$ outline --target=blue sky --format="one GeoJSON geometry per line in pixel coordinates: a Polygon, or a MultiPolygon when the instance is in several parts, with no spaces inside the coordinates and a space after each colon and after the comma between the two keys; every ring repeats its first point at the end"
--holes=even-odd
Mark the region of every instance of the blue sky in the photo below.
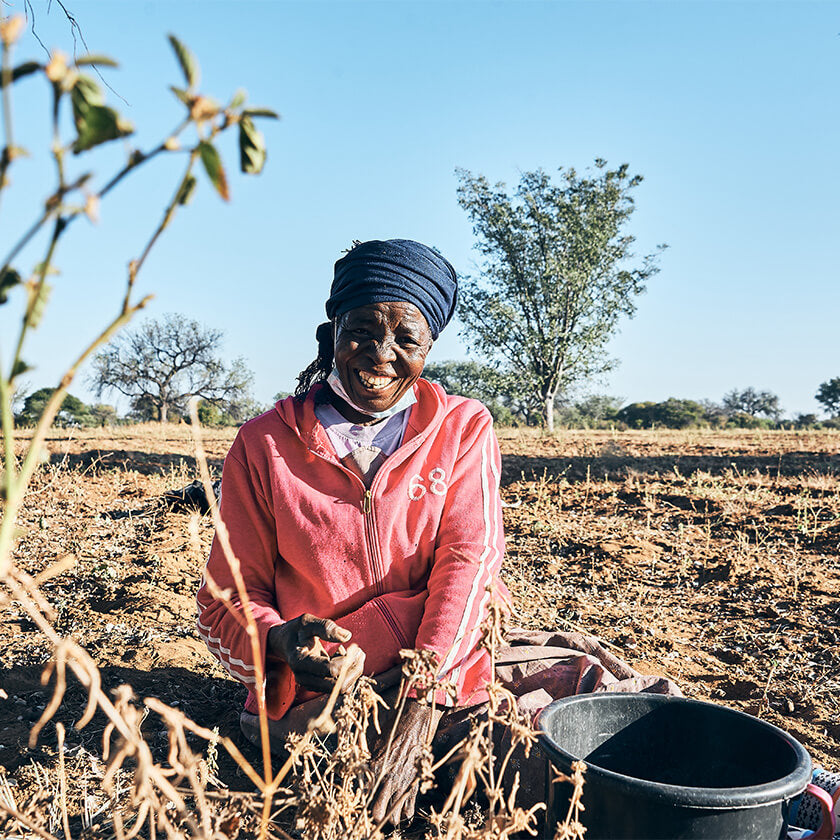
{"type": "MultiPolygon", "coordinates": [[[[410,2],[180,2],[67,0],[92,51],[112,54],[122,67],[102,73],[125,103],[107,94],[139,128],[132,142],[147,149],[178,122],[182,108],[166,88],[182,82],[165,34],[176,33],[201,60],[203,91],[224,101],[241,85],[254,103],[281,111],[282,121],[263,124],[270,156],[262,177],[239,176],[233,139],[221,145],[231,171],[232,202],[223,205],[206,182],[152,254],[137,285],[139,294],[155,293],[149,316],[178,311],[225,332],[224,353],[244,357],[255,374],[255,397],[267,403],[276,391],[292,389],[296,373],[310,361],[334,262],[353,239],[410,237],[438,247],[463,274],[476,271],[471,224],[456,202],[456,166],[514,185],[523,170],[586,166],[599,156],[644,175],[631,227],[641,256],[663,241],[669,246],[633,320],[624,321],[609,350],[620,366],[588,391],[614,394],[628,401],[673,397],[719,399],[726,391],[750,385],[775,391],[788,413],[819,411],[813,396],[820,382],[839,375],[840,272],[838,266],[840,3],[834,2],[410,2]]],[[[103,204],[98,226],[83,221],[62,241],[51,306],[25,352],[31,388],[55,383],[69,354],[82,348],[121,303],[127,261],[141,251],[171,193],[182,158],[151,162],[103,204]]],[[[46,86],[32,77],[15,86],[15,133],[32,157],[17,162],[0,208],[0,249],[4,254],[41,205],[50,185],[46,86]]],[[[71,32],[57,5],[34,0],[36,31],[45,44],[73,52],[71,32]]],[[[0,349],[6,364],[20,312],[18,296],[0,310],[0,349]]],[[[432,360],[465,357],[466,349],[454,324],[433,348],[432,360]]],[[[119,141],[87,159],[101,175],[121,164],[128,148],[119,141]]],[[[17,47],[17,60],[44,56],[30,31],[17,47]]],[[[83,377],[70,390],[85,400],[94,399],[83,377]]],[[[29,249],[18,267],[29,271],[40,249],[29,249]]],[[[23,10],[23,0],[10,0],[6,11],[23,10]]]]}

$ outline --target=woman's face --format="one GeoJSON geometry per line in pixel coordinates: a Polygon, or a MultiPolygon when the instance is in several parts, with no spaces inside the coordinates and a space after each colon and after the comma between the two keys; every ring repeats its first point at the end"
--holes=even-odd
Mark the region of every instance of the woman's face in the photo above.
{"type": "Polygon", "coordinates": [[[407,302],[381,302],[358,307],[337,318],[334,346],[335,365],[345,390],[359,408],[376,412],[387,410],[399,400],[421,375],[432,341],[431,333],[425,318],[416,306],[407,302]]]}

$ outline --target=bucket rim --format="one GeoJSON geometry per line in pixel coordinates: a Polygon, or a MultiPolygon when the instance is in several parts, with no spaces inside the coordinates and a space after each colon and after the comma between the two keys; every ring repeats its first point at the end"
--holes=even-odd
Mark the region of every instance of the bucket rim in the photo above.
{"type": "Polygon", "coordinates": [[[613,785],[637,796],[664,800],[673,806],[704,809],[749,809],[791,799],[804,791],[811,777],[812,764],[810,756],[803,746],[791,735],[777,726],[736,709],[720,704],[681,697],[640,693],[599,692],[572,696],[553,701],[538,714],[536,724],[539,733],[538,744],[543,753],[554,763],[557,758],[570,767],[572,761],[584,761],[587,774],[604,778],[613,785]],[[753,786],[721,788],[690,787],[645,780],[612,771],[590,762],[586,758],[573,755],[556,744],[547,731],[547,721],[560,708],[583,702],[600,702],[615,697],[642,698],[652,706],[673,703],[714,708],[722,713],[744,718],[784,741],[794,752],[796,764],[792,771],[779,779],[753,786]]]}

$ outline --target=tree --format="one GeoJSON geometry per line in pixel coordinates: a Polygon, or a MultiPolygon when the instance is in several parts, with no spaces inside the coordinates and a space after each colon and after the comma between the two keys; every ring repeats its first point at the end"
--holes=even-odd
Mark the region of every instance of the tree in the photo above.
{"type": "Polygon", "coordinates": [[[723,406],[726,413],[730,417],[739,414],[746,414],[754,418],[762,415],[777,422],[782,412],[779,402],[779,397],[770,391],[758,391],[751,386],[741,391],[734,389],[723,397],[723,406]]]}
{"type": "Polygon", "coordinates": [[[559,170],[559,184],[554,184],[544,171],[525,172],[512,196],[501,182],[492,187],[484,176],[459,169],[458,201],[471,218],[478,241],[475,247],[483,257],[480,278],[463,277],[461,281],[459,315],[476,350],[518,381],[549,430],[553,430],[555,396],[572,383],[607,370],[614,364],[604,356],[604,348],[622,316],[632,316],[635,310],[634,297],[644,291],[646,280],[656,272],[656,254],[645,256],[640,263],[632,266],[634,238],[623,231],[635,208],[631,193],[643,178],[630,175],[626,163],[611,171],[604,160],[596,159],[594,175],[579,175],[573,168],[559,170]]]}
{"type": "Polygon", "coordinates": [[[835,377],[821,384],[815,397],[825,410],[831,417],[840,418],[840,377],[835,377]]]}
{"type": "Polygon", "coordinates": [[[171,410],[184,414],[190,398],[197,397],[221,407],[247,398],[253,376],[241,359],[235,359],[227,367],[219,356],[223,332],[203,326],[178,314],[168,314],[161,320],[148,319],[132,332],[124,333],[94,357],[92,382],[98,396],[107,391],[116,391],[132,399],[132,410],[152,408],[155,419],[166,423],[171,410]]]}
{"type": "Polygon", "coordinates": [[[704,407],[696,401],[682,399],[670,398],[665,401],[656,403],[650,401],[630,404],[617,412],[616,418],[633,428],[649,428],[658,426],[668,428],[685,428],[701,424],[705,419],[704,407]]]}
{"type": "MultiPolygon", "coordinates": [[[[60,426],[77,425],[94,425],[94,419],[91,415],[89,407],[76,397],[68,393],[64,398],[54,420],[55,424],[60,426]]],[[[17,416],[17,421],[26,426],[34,426],[38,421],[56,390],[55,388],[46,387],[37,390],[25,398],[21,412],[17,416]]]]}
{"type": "Polygon", "coordinates": [[[519,407],[512,396],[512,390],[505,377],[492,367],[472,360],[464,361],[447,360],[437,363],[430,363],[425,366],[423,373],[424,378],[441,385],[447,392],[479,400],[487,407],[496,423],[500,425],[513,425],[519,407]]]}
{"type": "Polygon", "coordinates": [[[555,407],[559,413],[560,421],[563,425],[572,428],[596,428],[613,423],[618,419],[618,412],[624,400],[620,397],[612,397],[607,394],[592,394],[574,402],[559,399],[555,400],[555,407]]]}
{"type": "Polygon", "coordinates": [[[116,409],[113,405],[99,403],[90,406],[90,414],[96,426],[104,427],[110,425],[115,425],[119,420],[116,409]]]}

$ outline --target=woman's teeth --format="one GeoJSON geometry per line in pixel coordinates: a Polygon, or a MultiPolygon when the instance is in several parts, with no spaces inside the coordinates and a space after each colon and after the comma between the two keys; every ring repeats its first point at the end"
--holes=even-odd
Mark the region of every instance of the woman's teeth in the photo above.
{"type": "Polygon", "coordinates": [[[363,386],[370,389],[377,390],[385,388],[392,383],[394,377],[384,376],[376,376],[365,373],[361,371],[357,371],[357,374],[363,386]]]}

